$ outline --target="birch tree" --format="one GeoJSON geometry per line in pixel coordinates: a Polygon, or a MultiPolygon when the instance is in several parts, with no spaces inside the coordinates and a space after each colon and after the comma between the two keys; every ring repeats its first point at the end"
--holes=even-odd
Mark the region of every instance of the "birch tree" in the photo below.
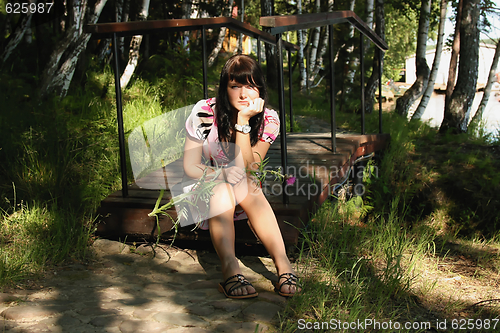
{"type": "MultiPolygon", "coordinates": [[[[316,65],[317,58],[318,52],[319,40],[320,42],[321,27],[315,27],[312,32],[312,38],[311,42],[309,71],[312,77],[312,73],[314,72],[316,65]]],[[[315,12],[318,13],[320,12],[320,0],[316,0],[315,8],[315,12]]],[[[312,83],[311,80],[310,78],[310,83],[312,83]]]]}
{"type": "Polygon", "coordinates": [[[498,39],[496,47],[495,52],[492,63],[490,69],[487,83],[484,89],[483,96],[479,106],[471,122],[476,125],[480,124],[485,109],[488,103],[491,92],[492,86],[496,79],[496,72],[498,67],[500,55],[500,39],[498,39]]]}
{"type": "Polygon", "coordinates": [[[92,34],[83,33],[83,26],[86,24],[95,24],[99,17],[107,1],[108,0],[96,0],[95,4],[93,8],[88,8],[88,0],[74,0],[68,11],[70,25],[66,29],[66,33],[62,40],[58,43],[51,55],[47,64],[43,71],[42,75],[40,93],[41,97],[45,97],[52,92],[61,97],[65,97],[67,93],[75,71],[80,54],[85,50],[92,34]]]}
{"type": "MultiPolygon", "coordinates": [[[[227,29],[226,27],[221,27],[217,41],[216,45],[210,54],[208,58],[208,66],[210,67],[214,64],[215,60],[218,56],[219,53],[222,48],[225,37],[226,37],[227,29]]],[[[227,7],[223,9],[222,14],[223,12],[223,16],[230,17],[232,10],[234,0],[229,0],[229,3],[227,7]]]]}
{"type": "MultiPolygon", "coordinates": [[[[143,35],[137,35],[132,37],[130,44],[129,59],[126,67],[120,79],[120,85],[123,89],[127,86],[136,68],[138,63],[140,47],[143,39],[143,35]]],[[[149,13],[149,8],[150,0],[143,0],[141,9],[138,16],[138,21],[142,21],[146,20],[149,13]]]]}
{"type": "Polygon", "coordinates": [[[397,99],[396,106],[396,112],[406,118],[410,108],[413,104],[423,93],[428,82],[430,71],[426,61],[426,50],[430,18],[431,0],[422,0],[420,12],[416,56],[416,73],[417,79],[413,84],[404,94],[404,95],[397,99]]]}
{"type": "Polygon", "coordinates": [[[420,119],[425,111],[432,94],[434,90],[434,84],[438,73],[444,40],[444,31],[446,19],[447,9],[447,0],[441,0],[440,13],[440,19],[438,31],[438,39],[437,37],[435,56],[433,62],[432,69],[430,74],[428,83],[422,98],[417,109],[413,115],[412,120],[416,119],[420,119]]]}
{"type": "MultiPolygon", "coordinates": [[[[306,85],[307,75],[306,68],[304,62],[304,50],[305,46],[304,35],[304,31],[302,30],[297,30],[298,44],[299,49],[297,55],[297,60],[299,65],[300,91],[305,91],[307,84],[306,85]]],[[[302,2],[303,1],[299,0],[297,2],[297,6],[298,14],[301,15],[302,13],[302,2]]]]}
{"type": "MultiPolygon", "coordinates": [[[[365,95],[365,100],[368,101],[365,105],[365,113],[373,113],[373,102],[375,97],[375,93],[378,87],[379,81],[381,79],[379,76],[379,58],[381,63],[383,67],[383,53],[376,50],[373,59],[372,71],[371,75],[368,79],[366,84],[365,95]],[[380,59],[381,54],[382,58],[380,59]]],[[[375,33],[379,35],[385,41],[385,17],[384,0],[375,0],[375,33]]],[[[365,75],[362,72],[361,75],[365,75]]]]}
{"type": "MultiPolygon", "coordinates": [[[[1,54],[2,63],[5,63],[12,53],[22,40],[28,33],[31,34],[31,26],[32,18],[33,14],[28,9],[28,12],[22,16],[21,21],[11,36],[9,36],[9,39],[3,53],[1,54]]],[[[29,0],[29,4],[36,4],[37,0],[29,0]]]]}
{"type": "MultiPolygon", "coordinates": [[[[269,87],[273,88],[277,88],[277,79],[278,75],[277,68],[277,59],[276,51],[274,46],[267,43],[265,44],[266,66],[267,74],[266,72],[267,83],[269,87]]],[[[261,16],[273,16],[275,12],[274,9],[274,0],[261,0],[261,16]]]]}
{"type": "Polygon", "coordinates": [[[480,35],[478,25],[480,14],[480,0],[463,0],[462,15],[462,21],[460,27],[460,56],[459,69],[457,81],[449,102],[445,108],[443,121],[440,128],[440,132],[444,132],[451,130],[455,133],[463,133],[467,131],[468,123],[470,115],[470,111],[476,90],[478,74],[479,44],[480,35]]]}

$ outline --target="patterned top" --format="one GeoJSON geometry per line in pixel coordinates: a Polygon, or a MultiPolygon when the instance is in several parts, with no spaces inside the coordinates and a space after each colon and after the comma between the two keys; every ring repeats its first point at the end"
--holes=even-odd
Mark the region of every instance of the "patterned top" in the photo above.
{"type": "MultiPolygon", "coordinates": [[[[203,149],[204,155],[206,159],[215,158],[219,164],[224,164],[228,162],[222,150],[217,149],[217,152],[210,151],[208,144],[219,142],[218,136],[217,125],[215,121],[214,113],[216,101],[214,97],[209,99],[200,101],[194,106],[192,111],[186,122],[186,130],[189,136],[193,138],[204,142],[203,149]]],[[[279,134],[280,128],[280,123],[278,115],[276,111],[266,108],[264,111],[264,123],[261,130],[262,134],[260,141],[272,144],[276,139],[279,134]]]]}
{"type": "MultiPolygon", "coordinates": [[[[189,117],[187,118],[185,127],[189,136],[196,140],[203,141],[203,154],[206,160],[211,162],[216,161],[218,165],[226,165],[230,162],[219,144],[217,125],[215,121],[214,113],[216,101],[214,97],[209,99],[199,101],[194,107],[189,117]]],[[[272,144],[276,139],[279,134],[280,128],[280,122],[276,111],[266,108],[264,111],[264,123],[261,130],[262,134],[260,141],[272,144]]],[[[192,212],[192,220],[188,221],[181,221],[181,226],[197,223],[200,228],[206,230],[208,227],[207,212],[202,209],[199,211],[192,212]]],[[[235,210],[234,215],[234,220],[241,220],[249,218],[243,210],[235,210]]],[[[193,184],[183,187],[184,194],[192,190],[193,184]]]]}

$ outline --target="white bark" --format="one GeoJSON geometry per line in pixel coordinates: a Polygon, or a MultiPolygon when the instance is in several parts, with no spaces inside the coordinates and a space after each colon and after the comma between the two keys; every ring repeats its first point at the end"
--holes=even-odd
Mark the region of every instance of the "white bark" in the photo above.
{"type": "Polygon", "coordinates": [[[488,81],[485,87],[482,99],[474,116],[471,122],[475,124],[480,124],[485,109],[488,103],[493,83],[495,82],[496,78],[496,71],[498,67],[500,55],[500,38],[497,42],[496,48],[491,67],[489,73],[488,81]]]}
{"type": "MultiPolygon", "coordinates": [[[[304,91],[305,90],[307,85],[306,83],[307,77],[306,68],[304,62],[304,49],[305,45],[304,38],[304,32],[303,30],[299,30],[297,31],[298,39],[298,44],[299,48],[297,56],[298,58],[297,60],[299,64],[300,87],[300,91],[304,91]]],[[[302,13],[302,4],[301,0],[298,0],[297,3],[298,14],[301,15],[302,13]]]]}
{"type": "MultiPolygon", "coordinates": [[[[217,58],[220,51],[222,49],[223,43],[225,39],[227,28],[223,26],[220,30],[216,46],[214,48],[208,58],[208,66],[211,67],[214,63],[216,58],[217,58]]],[[[223,12],[223,16],[227,16],[231,15],[234,0],[229,0],[228,10],[225,11],[225,15],[223,12]]]]}
{"type": "MultiPolygon", "coordinates": [[[[12,53],[22,40],[24,37],[29,44],[31,41],[31,28],[32,14],[29,10],[28,13],[23,17],[20,25],[16,29],[13,34],[13,36],[10,40],[6,46],[4,51],[1,56],[2,62],[5,63],[12,53]]],[[[36,0],[29,0],[29,4],[34,3],[36,4],[36,0]]]]}
{"type": "Polygon", "coordinates": [[[61,97],[66,96],[68,90],[81,52],[86,49],[89,40],[91,36],[83,33],[83,21],[94,25],[97,21],[107,0],[98,0],[95,5],[87,20],[85,20],[87,9],[87,0],[74,0],[73,7],[71,12],[73,16],[71,21],[73,22],[72,26],[68,29],[66,34],[52,53],[48,64],[43,73],[40,94],[44,96],[52,92],[54,92],[61,97]],[[62,58],[65,53],[67,54],[65,58],[62,58]]]}
{"type": "MultiPolygon", "coordinates": [[[[353,85],[355,75],[355,71],[351,69],[353,68],[351,67],[357,67],[358,63],[358,57],[354,57],[353,55],[354,47],[352,44],[347,50],[348,54],[348,58],[345,60],[350,61],[347,59],[353,59],[353,61],[352,66],[348,66],[350,65],[346,63],[345,65],[349,68],[346,77],[347,84],[346,85],[348,92],[353,85]]],[[[354,37],[354,29],[355,29],[353,25],[350,25],[349,30],[349,39],[353,39],[354,37]]],[[[350,0],[349,6],[350,6],[349,10],[354,11],[355,1],[356,0],[350,0]]],[[[373,0],[372,2],[372,21],[373,19],[373,0]]],[[[366,49],[369,43],[364,43],[366,49]]]]}
{"type": "MultiPolygon", "coordinates": [[[[313,29],[313,36],[311,45],[310,56],[310,62],[309,67],[310,65],[309,71],[310,75],[309,80],[312,81],[313,74],[317,65],[317,56],[319,43],[320,39],[321,29],[320,27],[317,27],[313,29]]],[[[320,13],[320,0],[316,0],[316,13],[320,13]]]]}
{"type": "Polygon", "coordinates": [[[366,3],[366,13],[367,11],[366,21],[365,21],[369,28],[371,28],[373,31],[374,25],[374,0],[367,0],[366,3]]]}
{"type": "MultiPolygon", "coordinates": [[[[323,58],[326,53],[328,46],[329,30],[327,26],[325,30],[324,36],[322,41],[320,50],[313,73],[311,75],[311,82],[314,83],[319,73],[319,72],[323,66],[323,58]]],[[[317,85],[313,85],[313,88],[317,86],[319,82],[315,84],[317,85]]]]}
{"type": "Polygon", "coordinates": [[[447,9],[447,0],[441,0],[440,17],[440,21],[438,31],[438,39],[437,39],[435,55],[433,62],[432,69],[430,74],[428,83],[417,109],[413,115],[411,119],[420,119],[425,111],[432,94],[434,90],[434,85],[437,75],[439,67],[442,51],[444,40],[444,31],[446,19],[447,9]]]}
{"type": "Polygon", "coordinates": [[[416,54],[416,73],[417,79],[409,89],[405,92],[403,96],[399,97],[396,102],[396,109],[397,113],[407,118],[409,110],[414,103],[423,93],[427,85],[430,73],[430,70],[426,61],[426,50],[428,35],[430,16],[431,0],[422,0],[420,12],[416,54]]]}
{"type": "MultiPolygon", "coordinates": [[[[130,44],[129,59],[126,67],[120,79],[120,85],[122,89],[127,86],[136,68],[138,63],[140,47],[142,42],[143,36],[141,35],[137,35],[132,37],[130,44]]],[[[150,0],[143,0],[142,7],[138,17],[138,21],[145,21],[149,13],[149,8],[150,0]]]]}

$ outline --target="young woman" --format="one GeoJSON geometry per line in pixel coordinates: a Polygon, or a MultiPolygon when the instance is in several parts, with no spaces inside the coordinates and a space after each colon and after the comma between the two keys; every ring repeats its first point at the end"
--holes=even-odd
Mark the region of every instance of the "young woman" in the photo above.
{"type": "Polygon", "coordinates": [[[220,176],[221,182],[214,187],[212,196],[207,208],[208,226],[213,244],[221,261],[224,281],[219,284],[219,290],[230,298],[250,298],[258,295],[255,289],[243,276],[235,255],[235,237],[234,220],[248,218],[250,225],[274,261],[279,277],[274,289],[282,296],[292,296],[297,290],[297,278],[287,257],[283,240],[274,212],[261,190],[247,175],[247,169],[254,167],[264,159],[269,148],[279,133],[279,119],[277,113],[264,107],[267,94],[262,70],[255,60],[245,55],[235,55],[227,61],[222,71],[217,99],[212,98],[198,102],[186,122],[187,135],[184,152],[184,167],[185,175],[193,179],[199,179],[204,172],[213,173],[213,166],[225,167],[220,176]],[[202,164],[202,156],[208,162],[202,164]]]}

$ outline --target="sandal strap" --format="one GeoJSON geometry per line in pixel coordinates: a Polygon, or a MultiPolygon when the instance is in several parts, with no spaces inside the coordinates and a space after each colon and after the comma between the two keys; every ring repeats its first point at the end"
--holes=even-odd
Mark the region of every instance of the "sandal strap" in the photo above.
{"type": "Polygon", "coordinates": [[[223,286],[227,293],[230,294],[236,289],[245,286],[250,285],[251,287],[251,283],[241,274],[236,274],[226,279],[223,286]],[[228,281],[234,278],[238,278],[237,279],[233,281],[228,281]],[[225,288],[229,285],[230,285],[229,289],[225,288]]]}
{"type": "Polygon", "coordinates": [[[297,284],[298,278],[295,274],[291,273],[284,273],[279,276],[278,281],[282,279],[282,278],[286,278],[279,286],[278,290],[281,291],[282,286],[285,285],[296,286],[297,284]]]}

